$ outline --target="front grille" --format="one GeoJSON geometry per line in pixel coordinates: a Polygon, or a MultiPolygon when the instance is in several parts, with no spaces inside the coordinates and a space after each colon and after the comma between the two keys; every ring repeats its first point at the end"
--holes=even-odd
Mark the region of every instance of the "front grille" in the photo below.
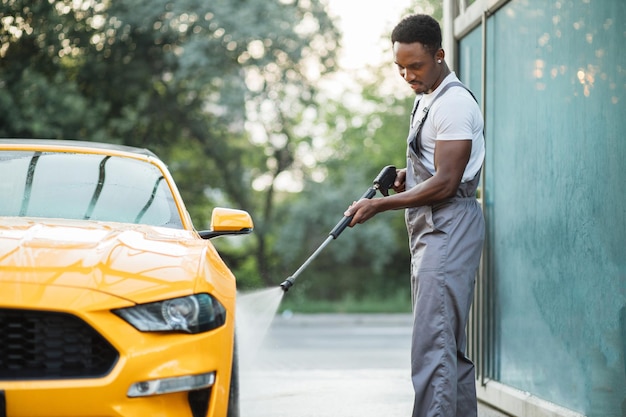
{"type": "Polygon", "coordinates": [[[12,309],[0,309],[0,380],[68,379],[73,378],[91,378],[104,376],[112,369],[118,358],[118,353],[99,333],[78,317],[65,313],[12,309]]]}

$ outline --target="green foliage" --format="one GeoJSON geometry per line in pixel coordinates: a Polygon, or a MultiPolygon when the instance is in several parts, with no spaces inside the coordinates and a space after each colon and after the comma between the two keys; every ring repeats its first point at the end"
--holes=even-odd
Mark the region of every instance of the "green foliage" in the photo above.
{"type": "Polygon", "coordinates": [[[220,255],[235,275],[237,279],[238,287],[246,289],[256,289],[265,287],[265,284],[259,275],[256,263],[256,259],[250,255],[253,251],[252,241],[247,237],[233,236],[231,237],[224,237],[218,238],[213,241],[220,255]]]}
{"type": "MultiPolygon", "coordinates": [[[[381,68],[371,68],[367,78],[357,77],[362,87],[359,103],[356,107],[343,97],[337,100],[326,99],[317,110],[316,119],[324,122],[324,152],[316,169],[322,180],[306,179],[303,191],[280,207],[281,228],[276,230],[277,238],[274,248],[275,256],[282,258],[283,275],[277,282],[293,273],[315,250],[325,240],[333,226],[339,221],[349,204],[358,199],[371,184],[372,180],[385,165],[394,165],[399,168],[406,166],[406,143],[409,115],[415,97],[408,87],[404,94],[395,91],[395,86],[386,79],[381,68]]],[[[288,308],[303,312],[312,312],[321,310],[348,311],[378,311],[371,304],[380,306],[381,311],[410,311],[409,280],[410,257],[403,212],[381,213],[366,223],[344,231],[342,235],[331,242],[297,279],[294,289],[285,297],[288,308]]],[[[404,13],[430,13],[440,20],[442,13],[442,4],[422,2],[404,13]]]]}
{"type": "Polygon", "coordinates": [[[269,276],[266,249],[270,240],[275,200],[272,183],[281,173],[293,167],[297,142],[309,140],[293,133],[302,112],[314,105],[315,80],[308,77],[304,69],[316,65],[320,74],[334,69],[338,34],[320,2],[261,1],[253,0],[200,2],[196,0],[136,0],[96,1],[53,0],[43,1],[3,0],[1,4],[0,95],[0,135],[11,137],[36,137],[96,140],[150,148],[168,162],[188,204],[190,213],[199,228],[206,227],[211,206],[222,204],[248,210],[254,215],[257,228],[255,251],[256,262],[262,276],[269,276]],[[264,137],[250,141],[246,125],[254,114],[264,137]],[[270,178],[270,187],[256,192],[252,186],[253,180],[264,177],[270,178]]]}
{"type": "Polygon", "coordinates": [[[411,312],[410,291],[408,285],[396,288],[396,292],[388,296],[384,296],[374,293],[360,298],[356,297],[350,292],[346,293],[338,300],[309,299],[302,295],[299,289],[290,290],[284,297],[281,303],[279,312],[283,314],[296,313],[308,314],[325,313],[340,313],[344,314],[361,313],[407,313],[411,312]]]}
{"type": "MultiPolygon", "coordinates": [[[[361,103],[356,109],[343,100],[331,100],[318,91],[319,80],[336,69],[336,55],[341,45],[335,23],[326,11],[326,3],[283,0],[115,0],[1,0],[0,9],[0,137],[61,138],[102,141],[150,148],[168,163],[197,229],[208,229],[212,207],[225,206],[249,210],[256,226],[253,236],[216,240],[216,246],[244,289],[277,285],[300,265],[326,237],[351,202],[358,199],[384,165],[403,167],[408,118],[412,98],[408,93],[401,97],[383,90],[380,69],[372,68],[367,80],[355,79],[362,86],[361,103]],[[300,193],[286,192],[278,186],[288,178],[301,187],[300,193]]],[[[310,303],[323,299],[357,304],[378,298],[395,299],[398,289],[408,287],[408,253],[402,212],[381,214],[365,224],[347,230],[329,246],[301,277],[294,291],[310,303]]]]}

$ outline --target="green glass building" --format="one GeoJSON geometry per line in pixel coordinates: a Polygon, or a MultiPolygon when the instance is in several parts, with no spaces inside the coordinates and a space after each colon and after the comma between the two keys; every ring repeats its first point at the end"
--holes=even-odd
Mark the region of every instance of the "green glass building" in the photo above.
{"type": "Polygon", "coordinates": [[[626,0],[476,0],[472,2],[444,0],[444,48],[457,74],[477,95],[485,115],[487,153],[480,195],[487,223],[487,237],[470,326],[470,353],[478,366],[480,399],[515,416],[561,416],[626,417],[626,0]]]}

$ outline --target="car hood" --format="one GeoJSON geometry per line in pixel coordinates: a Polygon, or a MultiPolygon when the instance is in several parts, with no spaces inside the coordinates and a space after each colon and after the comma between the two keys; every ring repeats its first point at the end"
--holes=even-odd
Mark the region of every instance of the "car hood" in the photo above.
{"type": "Polygon", "coordinates": [[[194,292],[198,278],[207,276],[207,262],[210,257],[219,258],[212,245],[190,231],[146,226],[82,221],[64,221],[0,217],[0,282],[81,288],[96,290],[135,302],[141,302],[167,297],[185,295],[194,292]]]}

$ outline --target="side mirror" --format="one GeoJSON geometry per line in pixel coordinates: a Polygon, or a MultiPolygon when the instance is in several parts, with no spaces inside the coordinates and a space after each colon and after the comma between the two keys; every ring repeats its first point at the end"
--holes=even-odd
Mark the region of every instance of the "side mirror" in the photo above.
{"type": "Polygon", "coordinates": [[[248,234],[253,231],[253,222],[251,217],[248,212],[240,210],[217,207],[213,209],[211,221],[210,230],[207,230],[198,232],[201,238],[205,239],[209,239],[220,236],[248,234]]]}

